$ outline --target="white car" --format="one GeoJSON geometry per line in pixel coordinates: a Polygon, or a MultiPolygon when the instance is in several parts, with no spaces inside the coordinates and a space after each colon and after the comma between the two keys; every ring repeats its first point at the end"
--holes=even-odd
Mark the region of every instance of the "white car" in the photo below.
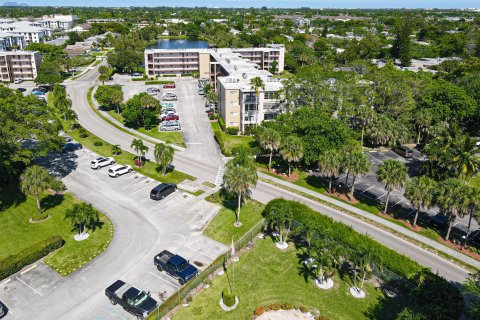
{"type": "Polygon", "coordinates": [[[105,166],[112,165],[116,162],[115,161],[113,158],[109,157],[108,158],[102,157],[98,157],[98,158],[92,161],[91,162],[91,168],[94,169],[99,169],[105,166]]]}
{"type": "Polygon", "coordinates": [[[108,170],[108,175],[111,177],[118,177],[121,175],[132,172],[133,171],[130,165],[115,165],[108,170]]]}
{"type": "Polygon", "coordinates": [[[14,84],[19,84],[23,82],[23,79],[19,78],[18,78],[14,80],[14,84]]]}

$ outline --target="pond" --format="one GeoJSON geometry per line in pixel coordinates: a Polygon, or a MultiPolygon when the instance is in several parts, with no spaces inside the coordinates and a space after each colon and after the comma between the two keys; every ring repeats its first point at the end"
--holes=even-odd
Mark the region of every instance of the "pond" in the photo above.
{"type": "Polygon", "coordinates": [[[148,47],[148,49],[187,49],[208,48],[208,44],[206,41],[196,40],[176,40],[162,39],[157,41],[157,43],[153,45],[148,47]]]}

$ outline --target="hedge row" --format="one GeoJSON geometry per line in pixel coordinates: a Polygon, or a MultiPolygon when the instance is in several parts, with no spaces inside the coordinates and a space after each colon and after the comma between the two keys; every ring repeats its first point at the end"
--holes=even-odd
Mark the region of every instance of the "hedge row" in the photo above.
{"type": "Polygon", "coordinates": [[[218,119],[218,123],[222,131],[225,131],[225,124],[223,118],[219,116],[218,119]]]}
{"type": "Polygon", "coordinates": [[[368,250],[376,261],[386,268],[400,276],[406,278],[422,270],[422,266],[409,258],[390,249],[365,235],[356,232],[351,227],[336,221],[324,215],[320,214],[304,204],[298,202],[281,199],[274,199],[268,203],[265,209],[265,213],[270,212],[272,206],[277,205],[283,201],[290,208],[294,220],[305,225],[316,226],[320,227],[320,230],[327,230],[333,239],[341,243],[355,251],[359,251],[368,250]]]}
{"type": "MultiPolygon", "coordinates": [[[[227,152],[225,149],[223,138],[223,133],[220,128],[220,126],[215,126],[215,125],[213,126],[214,136],[216,141],[220,148],[222,154],[223,154],[226,156],[231,156],[231,153],[227,152]]],[[[220,121],[221,118],[217,119],[220,121]]]]}
{"type": "Polygon", "coordinates": [[[147,85],[160,84],[171,84],[175,82],[170,80],[165,81],[164,79],[164,81],[158,80],[153,80],[151,81],[145,81],[146,86],[147,85]]]}
{"type": "Polygon", "coordinates": [[[52,252],[62,247],[65,241],[59,236],[54,236],[49,238],[24,249],[24,250],[14,255],[11,255],[0,261],[0,279],[3,279],[19,271],[26,266],[42,258],[52,252]]]}

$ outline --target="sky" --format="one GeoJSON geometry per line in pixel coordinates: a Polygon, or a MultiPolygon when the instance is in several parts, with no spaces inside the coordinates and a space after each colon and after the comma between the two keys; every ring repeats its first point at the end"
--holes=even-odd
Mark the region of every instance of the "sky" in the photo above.
{"type": "Polygon", "coordinates": [[[16,1],[19,3],[25,3],[31,6],[103,6],[107,7],[130,6],[177,6],[192,7],[196,6],[215,7],[257,7],[296,8],[300,7],[323,8],[480,8],[480,0],[362,0],[260,0],[184,0],[180,1],[176,0],[4,0],[7,1],[16,1]]]}

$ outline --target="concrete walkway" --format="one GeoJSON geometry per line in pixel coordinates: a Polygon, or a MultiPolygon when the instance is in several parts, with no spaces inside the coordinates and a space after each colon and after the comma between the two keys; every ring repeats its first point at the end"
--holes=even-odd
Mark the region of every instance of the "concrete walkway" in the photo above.
{"type": "Polygon", "coordinates": [[[264,173],[258,172],[259,177],[273,182],[280,185],[299,191],[348,211],[368,219],[395,231],[417,241],[457,259],[465,263],[478,269],[480,269],[480,262],[468,256],[450,248],[442,244],[428,238],[412,231],[373,214],[357,208],[351,205],[300,186],[294,184],[278,178],[273,177],[264,173]]]}

